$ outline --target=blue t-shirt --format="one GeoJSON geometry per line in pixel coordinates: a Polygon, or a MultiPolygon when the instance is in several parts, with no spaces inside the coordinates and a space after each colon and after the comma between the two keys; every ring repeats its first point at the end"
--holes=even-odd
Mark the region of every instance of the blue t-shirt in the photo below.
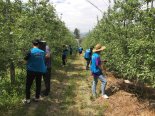
{"type": "Polygon", "coordinates": [[[88,49],[85,51],[84,58],[89,59],[91,59],[91,53],[90,49],[88,49]]]}
{"type": "Polygon", "coordinates": [[[27,70],[30,71],[38,72],[45,73],[46,72],[45,59],[45,52],[42,50],[38,48],[32,48],[30,51],[29,56],[27,60],[27,70]]]}
{"type": "Polygon", "coordinates": [[[93,75],[96,76],[100,76],[102,73],[101,69],[99,67],[101,64],[100,55],[96,53],[95,53],[92,55],[91,62],[92,60],[91,64],[91,68],[90,68],[93,75]]]}
{"type": "Polygon", "coordinates": [[[66,49],[64,49],[62,53],[62,56],[67,56],[68,50],[66,49]]]}
{"type": "Polygon", "coordinates": [[[78,49],[80,51],[78,52],[82,52],[83,48],[81,47],[78,49]]]}

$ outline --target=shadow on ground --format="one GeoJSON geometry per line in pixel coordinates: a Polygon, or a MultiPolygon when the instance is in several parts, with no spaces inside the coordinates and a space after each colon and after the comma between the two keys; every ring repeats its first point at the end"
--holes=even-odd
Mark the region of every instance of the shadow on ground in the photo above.
{"type": "Polygon", "coordinates": [[[20,104],[17,109],[17,107],[16,106],[14,110],[10,110],[8,113],[8,115],[15,116],[58,116],[62,115],[65,116],[81,115],[79,111],[76,109],[69,109],[69,105],[70,106],[75,104],[74,97],[76,97],[75,88],[76,90],[76,79],[80,79],[82,78],[82,74],[79,73],[82,72],[83,69],[79,68],[78,65],[78,64],[67,63],[69,64],[65,67],[60,67],[59,70],[55,71],[52,75],[51,84],[51,92],[49,96],[47,97],[43,97],[43,100],[39,102],[33,102],[33,101],[29,104],[23,105],[25,104],[20,104]]]}

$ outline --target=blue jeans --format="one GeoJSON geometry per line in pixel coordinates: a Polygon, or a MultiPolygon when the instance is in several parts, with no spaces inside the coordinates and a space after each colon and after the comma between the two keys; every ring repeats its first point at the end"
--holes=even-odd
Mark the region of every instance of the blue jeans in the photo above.
{"type": "Polygon", "coordinates": [[[107,82],[106,77],[103,75],[99,75],[101,76],[93,77],[94,78],[92,88],[92,92],[95,97],[96,95],[96,87],[98,82],[98,78],[101,82],[101,91],[103,96],[105,94],[105,90],[107,82]]]}

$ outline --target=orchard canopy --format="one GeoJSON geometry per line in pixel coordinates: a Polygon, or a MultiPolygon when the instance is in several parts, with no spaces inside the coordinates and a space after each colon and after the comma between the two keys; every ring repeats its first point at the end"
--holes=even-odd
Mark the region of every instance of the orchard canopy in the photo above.
{"type": "Polygon", "coordinates": [[[155,9],[153,5],[153,0],[114,0],[114,4],[113,6],[109,6],[109,8],[107,12],[103,14],[103,18],[99,21],[98,22],[97,26],[92,30],[84,40],[83,43],[83,47],[84,45],[86,49],[87,48],[91,45],[95,45],[96,43],[100,43],[106,46],[107,48],[103,54],[103,58],[107,59],[108,60],[107,67],[112,71],[125,78],[143,82],[148,83],[154,86],[155,86],[155,9]]]}
{"type": "Polygon", "coordinates": [[[56,53],[60,53],[61,49],[62,44],[69,44],[74,45],[75,41],[74,37],[71,33],[66,27],[64,22],[62,22],[56,14],[55,7],[54,9],[53,5],[48,2],[40,1],[42,2],[36,2],[33,0],[29,0],[29,2],[28,3],[24,3],[23,4],[21,0],[14,0],[14,2],[11,2],[11,0],[1,0],[0,3],[0,44],[1,42],[0,49],[0,76],[2,76],[7,70],[9,65],[12,60],[17,64],[18,60],[22,59],[26,51],[30,49],[32,40],[36,39],[37,38],[42,38],[47,41],[48,45],[51,47],[52,51],[56,53]]]}

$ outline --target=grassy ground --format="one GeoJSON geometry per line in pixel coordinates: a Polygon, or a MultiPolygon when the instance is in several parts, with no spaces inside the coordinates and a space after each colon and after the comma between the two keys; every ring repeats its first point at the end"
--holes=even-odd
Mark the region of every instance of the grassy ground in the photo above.
{"type": "Polygon", "coordinates": [[[104,111],[104,110],[107,106],[105,104],[101,104],[95,103],[93,98],[91,96],[91,81],[88,81],[91,79],[89,71],[85,71],[83,64],[82,57],[81,57],[74,60],[68,60],[68,63],[66,67],[61,67],[53,73],[52,72],[51,87],[51,93],[48,97],[44,97],[43,99],[44,100],[37,103],[33,102],[30,103],[32,104],[23,105],[22,103],[15,106],[15,108],[2,115],[19,116],[70,116],[76,116],[87,115],[91,116],[98,115],[102,115],[104,111]]]}
{"type": "Polygon", "coordinates": [[[149,104],[147,100],[139,100],[134,93],[130,93],[124,90],[116,90],[115,92],[115,86],[116,88],[117,89],[117,83],[118,79],[117,79],[109,72],[107,72],[107,78],[108,82],[107,89],[106,89],[110,98],[110,99],[106,100],[101,97],[100,96],[100,82],[98,83],[97,90],[98,96],[97,98],[93,98],[91,94],[92,76],[91,78],[90,71],[85,71],[85,62],[82,57],[83,56],[80,56],[76,59],[69,59],[66,67],[61,67],[54,72],[52,73],[51,86],[51,93],[48,97],[44,97],[43,101],[41,101],[37,103],[33,102],[32,103],[27,105],[19,104],[13,109],[4,114],[0,114],[6,116],[105,116],[151,116],[155,115],[155,111],[149,109],[149,104]]]}

